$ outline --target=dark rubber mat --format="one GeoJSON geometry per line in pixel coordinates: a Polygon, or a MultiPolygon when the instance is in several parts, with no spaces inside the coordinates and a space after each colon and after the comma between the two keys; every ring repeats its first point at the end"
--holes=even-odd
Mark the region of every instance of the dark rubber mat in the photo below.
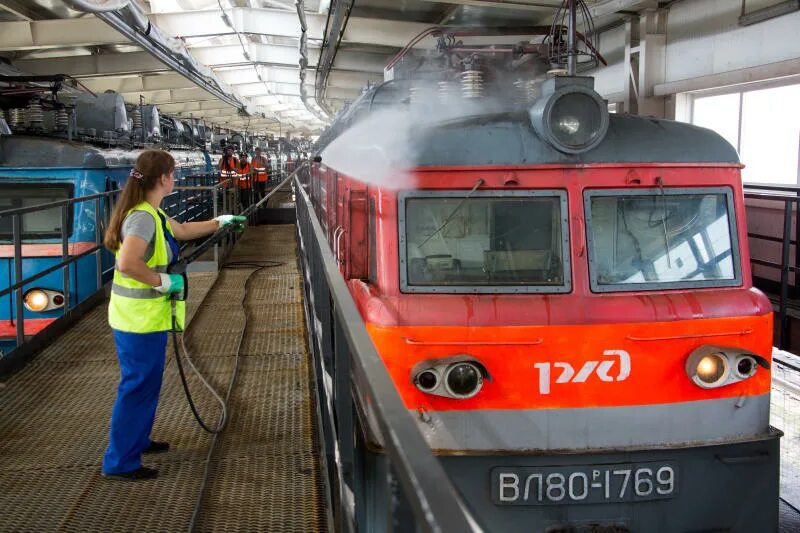
{"type": "MultiPolygon", "coordinates": [[[[196,365],[223,397],[236,362],[235,353],[247,313],[249,324],[243,343],[237,380],[230,403],[230,420],[226,431],[219,436],[196,529],[200,531],[227,531],[314,532],[327,530],[324,490],[315,437],[316,429],[303,313],[301,279],[297,267],[294,225],[250,227],[230,255],[229,261],[277,261],[282,264],[261,270],[253,276],[243,310],[240,304],[246,280],[254,268],[223,269],[219,274],[191,274],[189,312],[196,311],[185,339],[196,365]]],[[[51,531],[84,532],[138,531],[185,531],[190,522],[206,463],[211,438],[196,425],[185,399],[170,347],[153,438],[172,443],[169,453],[145,456],[144,464],[159,469],[159,479],[132,483],[105,479],[99,473],[102,455],[107,442],[108,423],[119,377],[114,345],[106,321],[107,308],[103,304],[89,313],[77,324],[40,353],[33,362],[0,386],[0,531],[51,531]]],[[[219,419],[218,405],[190,372],[189,385],[200,413],[213,424],[219,419]]]]}

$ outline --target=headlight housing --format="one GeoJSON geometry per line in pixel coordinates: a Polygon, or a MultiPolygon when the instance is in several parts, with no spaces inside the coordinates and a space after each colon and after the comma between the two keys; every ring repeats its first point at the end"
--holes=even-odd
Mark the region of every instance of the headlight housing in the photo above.
{"type": "Polygon", "coordinates": [[[481,369],[475,363],[467,361],[450,364],[446,370],[444,383],[446,391],[455,398],[464,399],[470,398],[476,395],[482,387],[483,381],[483,374],[481,369]]]}
{"type": "Polygon", "coordinates": [[[463,355],[440,360],[423,361],[415,366],[411,373],[412,381],[419,390],[427,394],[458,399],[466,399],[471,398],[478,394],[482,388],[484,379],[488,377],[488,373],[482,364],[470,356],[463,355]]]}
{"type": "Polygon", "coordinates": [[[694,384],[702,388],[709,389],[725,386],[748,379],[756,374],[758,366],[769,369],[771,364],[764,358],[740,348],[734,348],[705,345],[692,351],[686,361],[686,371],[689,378],[694,384]]]}
{"type": "Polygon", "coordinates": [[[58,291],[47,289],[35,288],[27,291],[23,297],[23,303],[26,309],[33,312],[43,312],[63,307],[65,302],[64,295],[58,291]]]}
{"type": "Polygon", "coordinates": [[[604,139],[609,125],[609,116],[606,102],[593,89],[593,78],[560,76],[545,82],[542,88],[542,96],[534,103],[529,112],[532,125],[539,136],[559,151],[570,154],[579,154],[592,149],[604,139]]]}

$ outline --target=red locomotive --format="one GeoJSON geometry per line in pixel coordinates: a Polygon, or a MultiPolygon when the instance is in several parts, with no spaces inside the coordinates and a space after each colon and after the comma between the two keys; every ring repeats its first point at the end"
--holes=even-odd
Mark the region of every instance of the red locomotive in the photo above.
{"type": "MultiPolygon", "coordinates": [[[[492,531],[777,531],[779,432],[769,427],[772,308],[767,298],[752,286],[739,159],[734,149],[714,132],[678,122],[611,114],[586,77],[542,75],[519,84],[537,89],[527,105],[414,129],[413,187],[389,189],[327,167],[324,148],[386,100],[412,106],[420,82],[400,79],[373,89],[352,105],[322,142],[322,163],[315,165],[306,184],[332,249],[373,340],[405,404],[477,519],[492,531]]],[[[461,75],[465,99],[474,96],[476,72],[501,83],[491,52],[461,75]]],[[[380,441],[362,419],[362,443],[373,457],[380,457],[380,441]]],[[[453,74],[445,68],[437,79],[451,81],[453,74]]],[[[439,82],[430,75],[422,85],[429,88],[439,82]]]]}

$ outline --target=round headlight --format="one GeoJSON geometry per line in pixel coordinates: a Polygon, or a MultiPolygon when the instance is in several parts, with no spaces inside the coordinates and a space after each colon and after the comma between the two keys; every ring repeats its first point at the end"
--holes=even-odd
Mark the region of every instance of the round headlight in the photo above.
{"type": "Polygon", "coordinates": [[[530,110],[530,115],[533,126],[540,137],[560,151],[572,154],[582,153],[593,148],[603,140],[608,129],[609,121],[607,106],[596,92],[586,87],[576,85],[562,87],[549,96],[538,100],[530,110]]]}
{"type": "Polygon", "coordinates": [[[416,375],[416,384],[418,388],[424,392],[428,392],[434,390],[439,384],[439,375],[432,369],[426,369],[416,375]]]}
{"type": "Polygon", "coordinates": [[[482,373],[478,366],[469,362],[459,362],[451,365],[447,370],[445,378],[445,385],[448,393],[457,398],[465,399],[476,395],[482,387],[483,379],[482,373]]]}
{"type": "Polygon", "coordinates": [[[704,356],[698,361],[696,369],[695,376],[702,386],[714,386],[724,381],[727,377],[728,371],[728,360],[724,355],[717,353],[713,353],[704,356]]]}
{"type": "Polygon", "coordinates": [[[34,312],[40,312],[45,310],[50,303],[50,299],[46,292],[39,289],[33,289],[24,294],[24,304],[27,309],[34,312]]]}
{"type": "Polygon", "coordinates": [[[743,355],[738,358],[736,364],[736,373],[739,378],[744,379],[751,377],[755,374],[758,366],[756,361],[752,356],[743,355]]]}

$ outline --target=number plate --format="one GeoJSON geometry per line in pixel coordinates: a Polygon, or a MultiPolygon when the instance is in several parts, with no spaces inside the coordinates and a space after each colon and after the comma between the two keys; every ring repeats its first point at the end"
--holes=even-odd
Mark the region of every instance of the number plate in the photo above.
{"type": "Polygon", "coordinates": [[[678,469],[676,464],[671,462],[652,462],[633,464],[618,464],[591,466],[539,467],[496,467],[491,470],[491,486],[493,502],[497,505],[533,505],[588,504],[630,502],[672,498],[678,493],[678,469]]]}

